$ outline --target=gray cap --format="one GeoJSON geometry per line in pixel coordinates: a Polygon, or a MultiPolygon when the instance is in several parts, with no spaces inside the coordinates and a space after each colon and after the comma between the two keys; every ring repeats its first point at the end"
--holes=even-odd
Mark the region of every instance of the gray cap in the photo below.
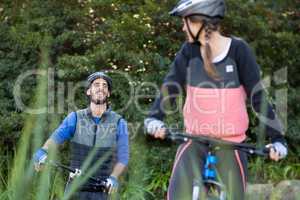
{"type": "Polygon", "coordinates": [[[225,1],[223,0],[180,0],[176,6],[169,14],[173,16],[186,17],[193,15],[201,15],[206,16],[212,18],[224,18],[225,12],[225,1]]]}
{"type": "Polygon", "coordinates": [[[101,72],[96,72],[88,76],[87,81],[88,89],[93,82],[95,80],[99,78],[101,78],[105,80],[107,82],[109,91],[111,92],[112,86],[112,79],[107,75],[103,72],[99,71],[101,72]]]}

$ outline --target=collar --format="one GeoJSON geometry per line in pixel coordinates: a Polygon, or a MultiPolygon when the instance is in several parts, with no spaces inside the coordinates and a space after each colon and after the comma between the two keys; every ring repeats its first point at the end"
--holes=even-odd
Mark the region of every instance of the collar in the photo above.
{"type": "MultiPolygon", "coordinates": [[[[101,121],[104,121],[107,117],[107,116],[111,111],[112,110],[110,106],[107,106],[106,112],[105,110],[102,115],[101,117],[100,115],[101,121]]],[[[91,118],[93,118],[92,112],[90,106],[87,108],[87,115],[91,118]]]]}

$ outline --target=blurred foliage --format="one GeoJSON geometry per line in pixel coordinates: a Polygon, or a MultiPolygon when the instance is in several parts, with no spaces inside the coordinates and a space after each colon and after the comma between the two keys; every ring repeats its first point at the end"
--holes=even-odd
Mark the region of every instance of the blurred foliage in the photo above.
{"type": "MultiPolygon", "coordinates": [[[[0,4],[0,134],[1,163],[0,192],[7,187],[7,173],[11,170],[12,156],[28,115],[24,109],[17,105],[16,96],[21,99],[25,107],[31,107],[37,88],[39,75],[29,72],[40,69],[48,80],[47,94],[48,102],[48,111],[45,126],[40,131],[43,140],[37,142],[39,146],[57,126],[61,119],[74,109],[83,108],[88,101],[84,94],[84,81],[87,75],[97,70],[108,70],[114,80],[111,102],[114,109],[118,111],[128,120],[131,133],[131,160],[128,173],[124,178],[123,199],[162,199],[166,191],[176,146],[165,142],[149,140],[142,135],[143,121],[157,91],[154,85],[159,87],[175,54],[184,40],[184,36],[181,32],[181,20],[168,16],[168,12],[175,4],[176,0],[142,0],[138,1],[128,0],[57,0],[48,1],[36,0],[15,1],[2,0],[0,4]],[[46,68],[42,68],[42,49],[46,37],[49,57],[46,68]],[[17,82],[28,72],[24,80],[18,93],[17,82]]],[[[228,13],[223,23],[222,31],[226,34],[244,38],[253,47],[264,76],[272,79],[269,89],[271,96],[279,89],[288,89],[287,137],[290,148],[290,153],[287,159],[278,164],[272,162],[264,163],[257,159],[252,159],[250,163],[250,174],[260,174],[251,181],[275,181],[288,178],[300,178],[299,160],[300,122],[299,90],[300,80],[300,19],[300,4],[298,0],[227,0],[228,13]],[[277,71],[284,68],[288,70],[287,81],[279,82],[274,80],[277,71]]],[[[166,119],[170,124],[182,121],[179,114],[166,119]]],[[[252,115],[250,132],[255,132],[257,123],[252,115]]],[[[255,135],[250,135],[250,143],[255,141],[255,135]]]]}

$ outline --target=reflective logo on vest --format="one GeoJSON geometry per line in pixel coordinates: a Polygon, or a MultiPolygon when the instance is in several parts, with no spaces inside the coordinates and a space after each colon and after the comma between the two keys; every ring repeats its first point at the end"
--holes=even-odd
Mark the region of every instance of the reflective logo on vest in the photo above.
{"type": "Polygon", "coordinates": [[[229,73],[234,71],[234,69],[233,65],[226,65],[226,72],[229,73]]]}

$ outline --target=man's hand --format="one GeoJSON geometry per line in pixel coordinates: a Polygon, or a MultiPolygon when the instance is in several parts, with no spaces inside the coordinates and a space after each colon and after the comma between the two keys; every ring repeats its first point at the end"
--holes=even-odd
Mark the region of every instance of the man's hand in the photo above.
{"type": "Polygon", "coordinates": [[[118,185],[118,179],[116,177],[112,176],[111,176],[107,178],[106,181],[106,186],[108,190],[108,194],[111,194],[117,192],[118,187],[119,183],[118,185]]]}
{"type": "Polygon", "coordinates": [[[267,148],[270,148],[270,153],[269,155],[271,159],[277,161],[286,157],[287,155],[287,151],[288,153],[287,147],[285,146],[280,142],[274,142],[276,143],[266,145],[267,148]]]}
{"type": "Polygon", "coordinates": [[[48,154],[46,150],[42,148],[41,148],[37,150],[33,157],[35,170],[37,171],[41,171],[43,169],[43,165],[46,161],[48,154]]]}
{"type": "Polygon", "coordinates": [[[147,132],[148,133],[156,138],[164,139],[166,135],[166,130],[164,122],[161,121],[157,119],[153,118],[146,118],[144,122],[145,127],[147,132]]]}

